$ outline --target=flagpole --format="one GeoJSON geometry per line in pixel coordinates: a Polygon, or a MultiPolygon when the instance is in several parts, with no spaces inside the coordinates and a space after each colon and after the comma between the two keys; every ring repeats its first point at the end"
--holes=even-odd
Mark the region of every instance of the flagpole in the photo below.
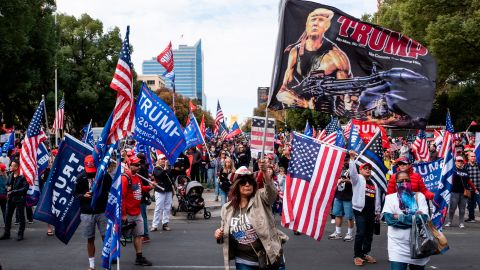
{"type": "Polygon", "coordinates": [[[358,154],[355,160],[355,163],[362,154],[363,156],[363,154],[370,145],[372,144],[373,140],[374,137],[377,136],[378,133],[382,133],[381,132],[380,128],[375,134],[371,140],[369,142],[362,150],[360,154],[358,154]]]}
{"type": "Polygon", "coordinates": [[[46,126],[46,131],[48,135],[47,138],[48,136],[48,141],[50,150],[51,150],[51,146],[50,135],[48,121],[46,108],[44,95],[42,95],[42,100],[44,103],[44,111],[46,126]]]}
{"type": "MultiPolygon", "coordinates": [[[[58,104],[58,92],[57,73],[57,66],[56,51],[58,50],[55,50],[55,68],[54,72],[55,76],[54,82],[55,80],[55,113],[57,113],[58,107],[57,102],[58,104]]],[[[58,147],[58,128],[56,124],[55,129],[55,146],[58,147]]],[[[56,28],[57,22],[57,13],[55,10],[54,19],[54,24],[56,28]]]]}

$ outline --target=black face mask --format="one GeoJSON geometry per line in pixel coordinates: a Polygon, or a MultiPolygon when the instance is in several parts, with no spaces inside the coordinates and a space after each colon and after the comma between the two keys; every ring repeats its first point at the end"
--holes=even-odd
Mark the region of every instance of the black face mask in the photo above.
{"type": "Polygon", "coordinates": [[[87,173],[87,177],[90,178],[95,178],[96,174],[97,173],[87,173]]]}

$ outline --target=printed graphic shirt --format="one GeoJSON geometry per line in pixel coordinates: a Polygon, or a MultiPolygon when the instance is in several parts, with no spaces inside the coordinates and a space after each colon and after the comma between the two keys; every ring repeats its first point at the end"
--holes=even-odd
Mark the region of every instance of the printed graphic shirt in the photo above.
{"type": "Polygon", "coordinates": [[[138,175],[132,175],[128,171],[127,174],[131,180],[131,185],[129,185],[129,181],[126,175],[122,175],[122,215],[125,216],[125,215],[136,216],[141,214],[141,210],[140,206],[142,197],[142,192],[147,192],[152,188],[149,186],[143,186],[141,180],[138,175]]]}
{"type": "Polygon", "coordinates": [[[229,233],[232,240],[234,240],[235,246],[235,257],[241,259],[243,263],[249,264],[244,261],[253,262],[258,262],[258,258],[255,252],[258,252],[264,249],[255,230],[250,222],[246,213],[246,208],[242,208],[244,209],[236,210],[230,222],[230,229],[229,233]]]}
{"type": "Polygon", "coordinates": [[[376,188],[372,180],[368,179],[370,180],[366,180],[365,195],[365,206],[362,211],[362,214],[367,215],[374,215],[375,213],[375,204],[376,188]]]}

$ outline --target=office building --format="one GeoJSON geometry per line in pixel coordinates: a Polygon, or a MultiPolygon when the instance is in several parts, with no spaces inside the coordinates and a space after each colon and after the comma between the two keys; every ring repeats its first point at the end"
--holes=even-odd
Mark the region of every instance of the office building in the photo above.
{"type": "MultiPolygon", "coordinates": [[[[173,50],[174,59],[175,81],[175,87],[176,93],[192,99],[197,99],[202,108],[206,110],[206,98],[203,85],[203,57],[201,45],[201,39],[194,46],[183,45],[179,45],[178,49],[173,50]]],[[[171,79],[163,77],[165,70],[163,66],[157,62],[156,57],[153,57],[152,60],[144,60],[142,66],[142,73],[145,75],[160,75],[164,80],[167,87],[171,88],[171,79]]]]}
{"type": "Polygon", "coordinates": [[[158,89],[163,88],[165,87],[165,83],[163,79],[160,75],[146,75],[140,74],[138,75],[137,76],[137,81],[141,81],[145,82],[148,87],[153,91],[157,91],[158,89]]]}

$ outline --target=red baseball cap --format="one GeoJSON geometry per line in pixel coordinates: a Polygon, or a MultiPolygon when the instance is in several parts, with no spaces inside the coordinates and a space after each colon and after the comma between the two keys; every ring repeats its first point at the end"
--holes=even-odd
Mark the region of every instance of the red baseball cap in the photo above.
{"type": "Polygon", "coordinates": [[[363,169],[363,168],[368,166],[369,167],[372,169],[373,168],[372,164],[371,164],[367,162],[364,163],[359,166],[359,169],[363,169]]]}
{"type": "Polygon", "coordinates": [[[406,164],[410,164],[409,160],[405,157],[401,157],[395,160],[395,164],[403,163],[406,164]]]}
{"type": "Polygon", "coordinates": [[[53,156],[56,156],[58,153],[58,149],[53,149],[51,152],[53,156]]]}
{"type": "Polygon", "coordinates": [[[135,155],[129,158],[129,164],[138,164],[140,163],[140,159],[136,156],[135,155]]]}
{"type": "Polygon", "coordinates": [[[89,155],[85,157],[84,162],[85,171],[88,173],[96,173],[97,170],[95,166],[94,159],[92,155],[89,155]]]}
{"type": "Polygon", "coordinates": [[[0,171],[5,172],[6,170],[6,165],[2,163],[0,163],[0,171]]]}

